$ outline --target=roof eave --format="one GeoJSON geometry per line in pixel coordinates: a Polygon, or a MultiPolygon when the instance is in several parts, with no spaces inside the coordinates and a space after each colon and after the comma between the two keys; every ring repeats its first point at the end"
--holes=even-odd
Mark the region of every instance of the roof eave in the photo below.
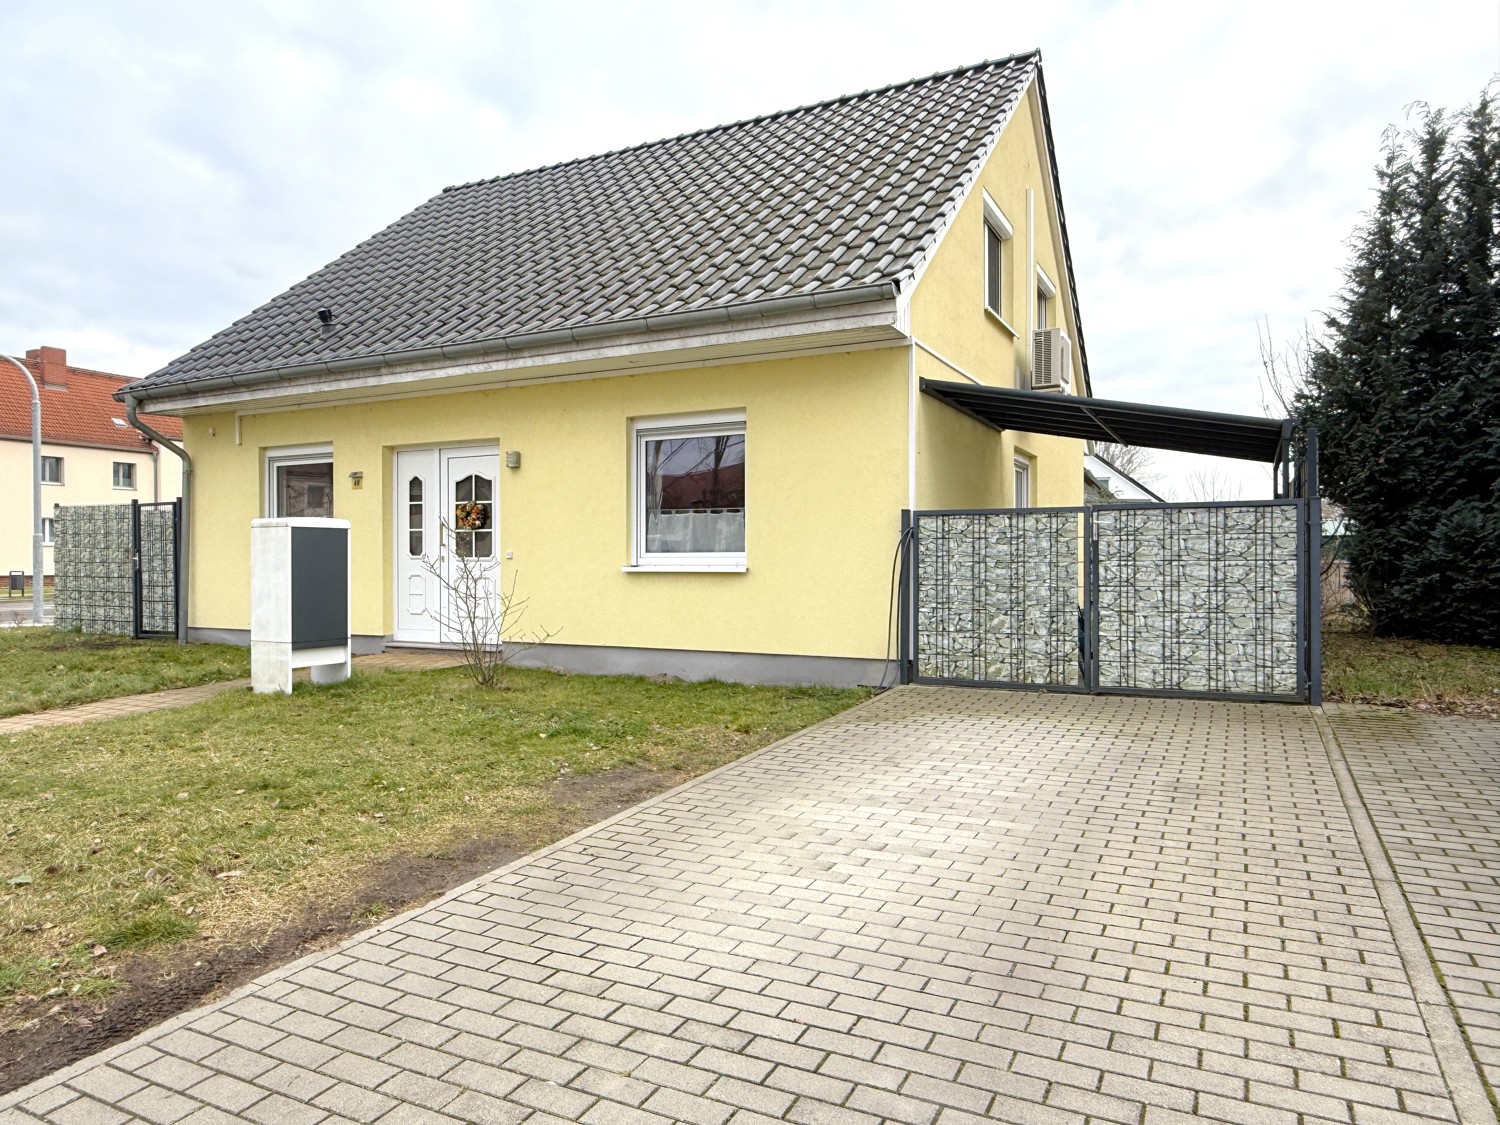
{"type": "Polygon", "coordinates": [[[403,350],[163,383],[152,387],[150,378],[118,389],[113,397],[122,402],[133,400],[139,407],[154,401],[169,409],[170,400],[323,375],[339,375],[394,366],[439,362],[472,362],[559,345],[601,346],[616,338],[652,333],[670,336],[717,325],[882,301],[894,301],[902,288],[897,280],[721,307],[625,319],[574,328],[515,334],[487,340],[403,350]]]}

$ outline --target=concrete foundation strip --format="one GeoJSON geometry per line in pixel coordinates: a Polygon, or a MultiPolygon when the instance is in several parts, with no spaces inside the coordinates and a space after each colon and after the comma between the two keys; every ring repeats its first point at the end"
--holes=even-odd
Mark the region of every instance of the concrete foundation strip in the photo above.
{"type": "Polygon", "coordinates": [[[1500,1125],[1500,1116],[1493,1093],[1488,1087],[1456,1010],[1435,969],[1431,955],[1394,866],[1370,814],[1337,737],[1321,708],[1312,709],[1342,801],[1368,868],[1444,1080],[1449,1089],[1461,1125],[1500,1125]]]}

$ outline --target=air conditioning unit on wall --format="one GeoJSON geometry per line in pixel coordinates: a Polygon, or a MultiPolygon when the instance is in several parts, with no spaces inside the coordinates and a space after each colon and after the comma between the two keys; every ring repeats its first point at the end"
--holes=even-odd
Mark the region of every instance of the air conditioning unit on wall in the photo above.
{"type": "Polygon", "coordinates": [[[1071,389],[1072,372],[1071,343],[1061,328],[1048,328],[1034,331],[1032,345],[1032,372],[1031,387],[1036,390],[1055,390],[1063,391],[1071,389]]]}

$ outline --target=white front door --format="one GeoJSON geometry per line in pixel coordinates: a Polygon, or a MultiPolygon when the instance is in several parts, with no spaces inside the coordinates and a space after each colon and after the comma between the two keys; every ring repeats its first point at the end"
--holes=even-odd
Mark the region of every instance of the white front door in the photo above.
{"type": "Polygon", "coordinates": [[[461,566],[482,565],[492,591],[498,550],[498,452],[495,448],[406,449],[396,453],[394,533],[396,560],[394,641],[451,643],[458,639],[457,619],[463,611],[444,592],[461,566]]]}

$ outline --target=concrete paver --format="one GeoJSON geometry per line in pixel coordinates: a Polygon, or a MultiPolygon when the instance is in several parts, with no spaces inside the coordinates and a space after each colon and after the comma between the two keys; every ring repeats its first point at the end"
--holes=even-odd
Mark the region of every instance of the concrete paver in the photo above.
{"type": "MultiPolygon", "coordinates": [[[[1443,1073],[1473,1058],[1431,1036],[1376,885],[1388,869],[1367,859],[1315,714],[1295,707],[905,687],[492,874],[436,902],[0,1100],[0,1121],[174,1120],[706,1122],[1117,1123],[1155,1125],[1191,1120],[1279,1124],[1477,1121],[1485,1106],[1456,1105],[1443,1073]]],[[[1480,995],[1493,932],[1474,919],[1492,908],[1475,873],[1491,873],[1482,832],[1439,822],[1448,793],[1430,787],[1430,834],[1452,853],[1441,862],[1413,835],[1413,855],[1480,995]]],[[[1383,767],[1363,762],[1341,724],[1338,735],[1362,791],[1383,767]]],[[[1390,789],[1392,826],[1412,795],[1390,789]]],[[[1472,820],[1495,826],[1477,800],[1472,820]]]]}
{"type": "Polygon", "coordinates": [[[1329,722],[1397,874],[1428,951],[1436,965],[1491,1089],[1500,1089],[1500,814],[1500,722],[1427,716],[1420,712],[1362,707],[1329,706],[1329,722]]]}

